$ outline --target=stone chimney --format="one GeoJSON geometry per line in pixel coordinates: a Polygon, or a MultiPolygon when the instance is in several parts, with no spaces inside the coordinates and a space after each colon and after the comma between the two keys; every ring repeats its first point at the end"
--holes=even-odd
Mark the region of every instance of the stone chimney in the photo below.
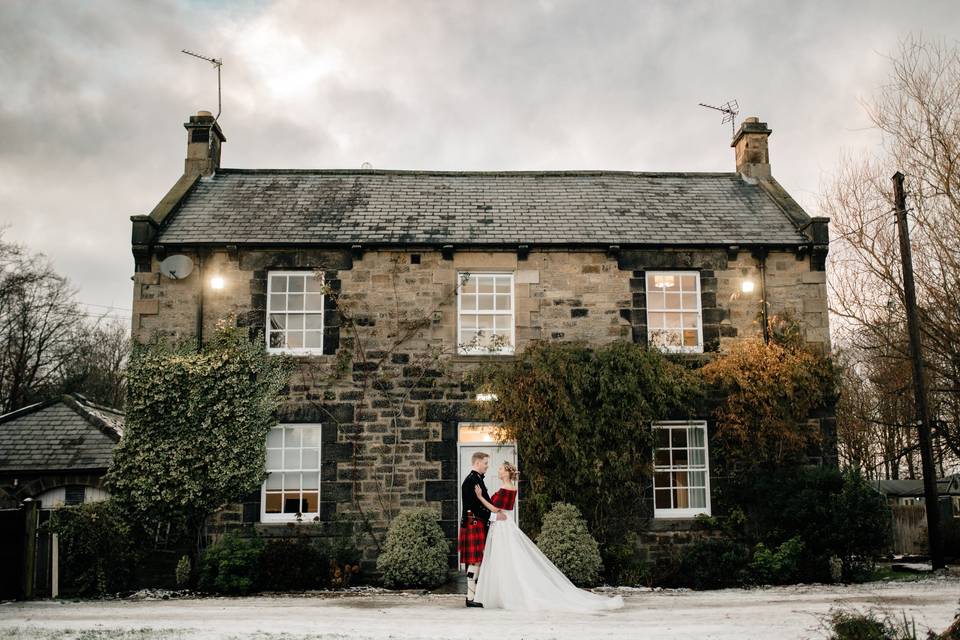
{"type": "Polygon", "coordinates": [[[735,148],[736,170],[741,176],[755,178],[771,178],[771,173],[768,148],[768,138],[772,132],[765,122],[760,122],[757,117],[748,117],[742,123],[732,142],[731,146],[735,148]]]}
{"type": "Polygon", "coordinates": [[[189,121],[183,124],[188,133],[187,155],[184,170],[185,175],[194,175],[209,176],[215,173],[220,167],[221,144],[226,140],[219,126],[215,121],[211,111],[199,111],[196,115],[190,116],[189,121]]]}

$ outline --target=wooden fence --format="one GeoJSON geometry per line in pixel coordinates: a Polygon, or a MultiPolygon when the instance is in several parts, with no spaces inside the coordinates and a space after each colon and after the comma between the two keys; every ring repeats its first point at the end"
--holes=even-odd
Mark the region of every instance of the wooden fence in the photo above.
{"type": "Polygon", "coordinates": [[[926,555],[928,550],[927,537],[926,512],[924,504],[905,504],[892,505],[893,551],[895,555],[926,555]]]}

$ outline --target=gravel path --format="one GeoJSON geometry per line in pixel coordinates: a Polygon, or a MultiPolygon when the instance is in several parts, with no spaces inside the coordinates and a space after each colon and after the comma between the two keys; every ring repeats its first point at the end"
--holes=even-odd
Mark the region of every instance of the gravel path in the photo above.
{"type": "Polygon", "coordinates": [[[0,604],[0,639],[27,638],[39,640],[124,640],[254,638],[260,640],[314,640],[394,638],[400,640],[479,638],[543,640],[558,638],[716,639],[775,638],[823,638],[823,618],[833,607],[880,608],[898,617],[903,612],[916,620],[918,631],[945,629],[957,612],[960,599],[960,580],[952,577],[918,581],[847,586],[818,585],[702,592],[682,591],[624,591],[626,607],[618,611],[592,615],[520,613],[463,608],[462,596],[452,595],[376,592],[353,594],[321,594],[232,598],[189,598],[168,600],[42,601],[0,604]]]}

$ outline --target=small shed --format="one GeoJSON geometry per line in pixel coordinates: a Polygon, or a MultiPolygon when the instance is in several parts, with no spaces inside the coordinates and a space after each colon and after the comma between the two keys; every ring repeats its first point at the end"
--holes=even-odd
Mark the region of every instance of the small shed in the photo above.
{"type": "Polygon", "coordinates": [[[103,479],[112,461],[113,451],[123,433],[123,414],[114,409],[97,404],[76,393],[57,397],[0,416],[0,566],[16,568],[12,571],[3,571],[0,581],[0,599],[47,595],[50,588],[51,550],[47,536],[37,536],[37,529],[49,516],[51,509],[103,500],[109,496],[103,487],[103,479]]]}
{"type": "MultiPolygon", "coordinates": [[[[893,520],[893,554],[898,555],[923,555],[928,554],[926,515],[923,481],[919,479],[892,479],[875,481],[876,490],[884,495],[891,507],[893,520]]],[[[952,556],[951,549],[960,537],[960,473],[937,479],[938,499],[946,551],[952,556]]]]}

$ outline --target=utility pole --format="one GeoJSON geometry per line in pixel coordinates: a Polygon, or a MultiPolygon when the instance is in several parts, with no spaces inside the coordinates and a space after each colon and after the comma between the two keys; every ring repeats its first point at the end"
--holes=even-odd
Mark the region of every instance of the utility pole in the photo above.
{"type": "Polygon", "coordinates": [[[945,567],[944,560],[936,479],[931,442],[929,406],[927,400],[921,348],[921,338],[914,280],[904,188],[904,175],[898,171],[893,176],[895,208],[903,272],[903,281],[907,320],[911,351],[919,441],[922,466],[929,548],[932,567],[935,571],[945,567]]]}

